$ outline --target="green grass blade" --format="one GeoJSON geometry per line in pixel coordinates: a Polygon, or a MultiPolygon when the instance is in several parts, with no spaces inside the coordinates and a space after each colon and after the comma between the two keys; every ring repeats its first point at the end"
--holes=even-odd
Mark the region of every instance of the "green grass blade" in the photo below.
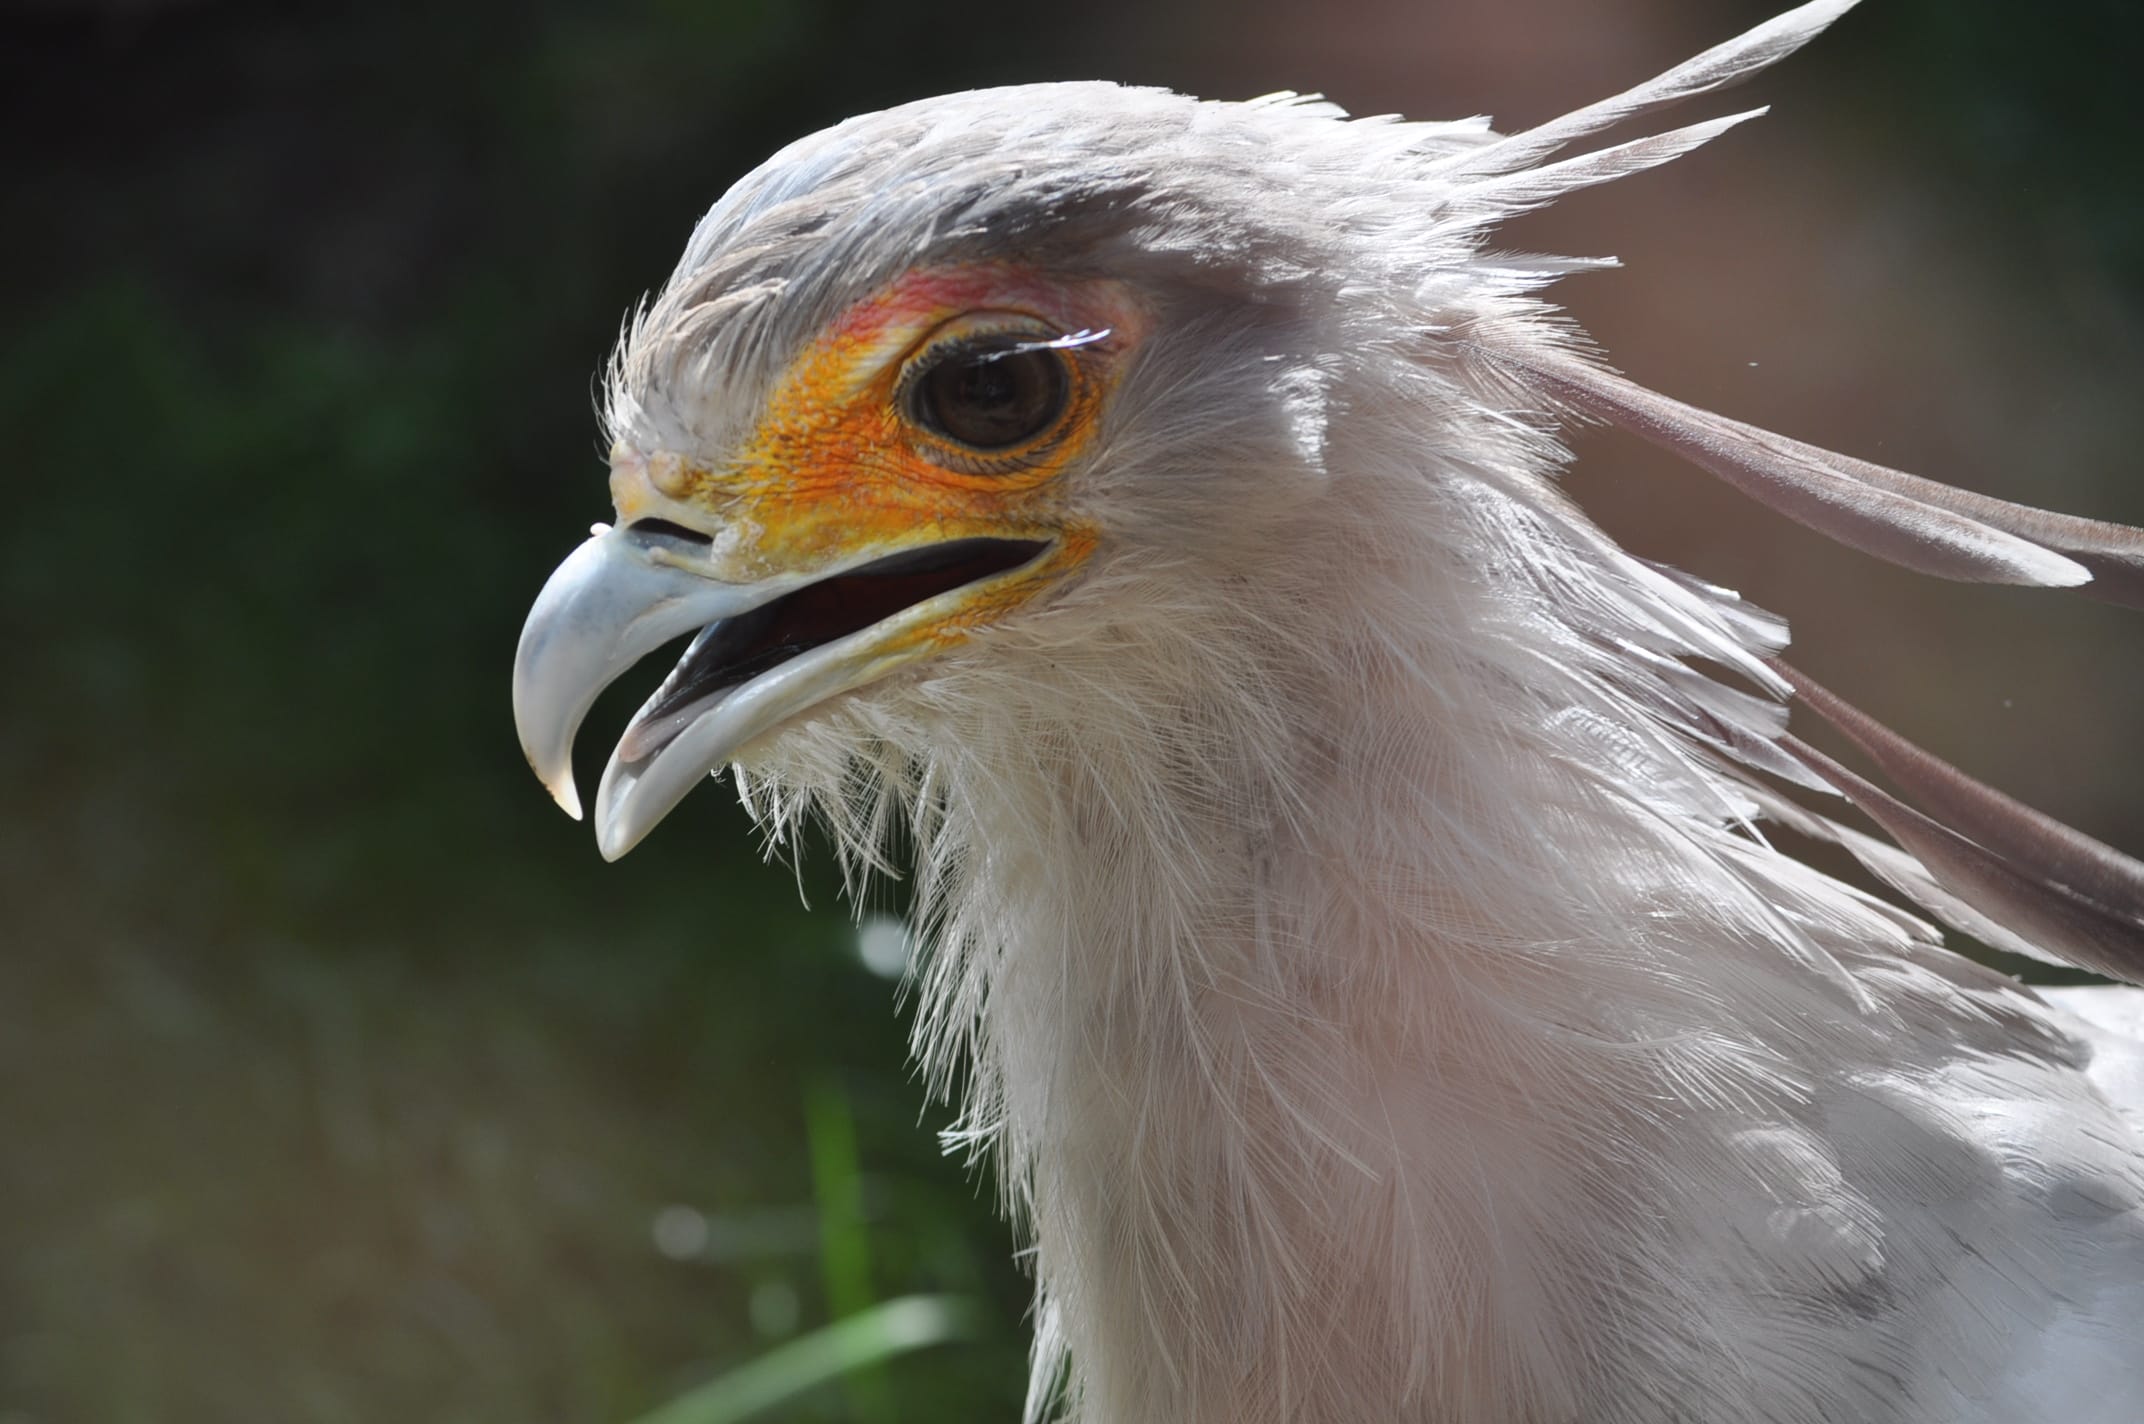
{"type": "Polygon", "coordinates": [[[631,1424],[738,1424],[856,1370],[877,1366],[904,1353],[981,1334],[982,1316],[973,1302],[961,1297],[914,1295],[889,1300],[795,1339],[637,1418],[631,1424]]]}
{"type": "MultiPolygon", "coordinates": [[[[869,1242],[864,1213],[863,1187],[853,1110],[839,1075],[829,1069],[815,1075],[806,1088],[805,1111],[821,1237],[821,1264],[830,1316],[839,1321],[868,1310],[876,1300],[870,1282],[869,1242]]],[[[843,1375],[842,1385],[853,1424],[897,1424],[890,1380],[875,1366],[860,1366],[843,1375]]]]}
{"type": "Polygon", "coordinates": [[[837,1320],[859,1312],[875,1303],[870,1280],[869,1244],[864,1211],[862,1176],[853,1114],[846,1091],[833,1072],[816,1075],[806,1089],[805,1112],[821,1238],[822,1268],[830,1315],[837,1320]]]}

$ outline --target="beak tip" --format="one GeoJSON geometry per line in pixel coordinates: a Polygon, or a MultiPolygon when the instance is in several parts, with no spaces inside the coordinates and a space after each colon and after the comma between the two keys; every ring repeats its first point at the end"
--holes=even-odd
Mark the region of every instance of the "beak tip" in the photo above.
{"type": "Polygon", "coordinates": [[[639,845],[660,817],[649,819],[631,812],[627,804],[632,782],[620,787],[615,761],[606,770],[603,782],[596,795],[592,821],[599,852],[606,863],[615,863],[639,845]]]}
{"type": "Polygon", "coordinates": [[[531,769],[556,805],[575,822],[583,819],[583,809],[569,759],[559,758],[555,765],[546,766],[546,758],[540,757],[525,745],[524,753],[531,769]]]}
{"type": "Polygon", "coordinates": [[[637,845],[639,837],[622,834],[622,829],[614,819],[610,824],[598,831],[597,838],[599,852],[606,863],[614,863],[621,859],[637,845]]]}

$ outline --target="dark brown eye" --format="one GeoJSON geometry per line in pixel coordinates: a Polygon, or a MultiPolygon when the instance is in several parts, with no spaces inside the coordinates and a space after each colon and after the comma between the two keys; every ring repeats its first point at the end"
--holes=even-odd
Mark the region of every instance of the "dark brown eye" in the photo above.
{"type": "Polygon", "coordinates": [[[1061,352],[1007,336],[955,344],[934,358],[911,384],[912,414],[922,425],[964,445],[983,451],[1001,450],[1026,442],[1048,429],[1065,408],[1069,384],[1061,352]]]}

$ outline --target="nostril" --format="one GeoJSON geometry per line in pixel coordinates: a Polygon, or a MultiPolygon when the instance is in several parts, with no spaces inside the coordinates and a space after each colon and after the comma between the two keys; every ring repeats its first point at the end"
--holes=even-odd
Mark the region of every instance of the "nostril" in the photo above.
{"type": "Polygon", "coordinates": [[[650,517],[634,521],[627,527],[633,532],[644,535],[663,537],[680,540],[699,546],[711,546],[713,541],[710,536],[664,519],[650,517]]]}

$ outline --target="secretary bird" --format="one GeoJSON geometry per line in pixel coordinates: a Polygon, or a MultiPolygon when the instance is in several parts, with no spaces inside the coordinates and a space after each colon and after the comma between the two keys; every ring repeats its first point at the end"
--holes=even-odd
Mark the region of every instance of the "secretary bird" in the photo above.
{"type": "Polygon", "coordinates": [[[1750,114],[1562,156],[1612,126],[1740,80],[1808,42],[1853,1],[1816,0],[1624,93],[1508,137],[1480,122],[1353,121],[1315,98],[1218,103],[1095,82],[957,93],[856,118],[785,148],[713,206],[665,288],[631,318],[606,383],[614,528],[599,527],[556,571],[531,610],[514,669],[515,713],[530,763],[573,815],[572,740],[598,691],[661,644],[697,633],[608,760],[593,813],[601,853],[625,854],[706,774],[732,765],[744,803],[780,838],[817,813],[858,875],[902,828],[913,842],[921,940],[914,1047],[934,1089],[959,1098],[958,1143],[995,1154],[1006,1209],[1031,1239],[1037,1302],[1029,1414],[1097,1424],[1391,1424],[1396,1421],[1628,1424],[2133,1424],[2144,1419],[2144,1068],[2129,989],[2035,992],[1950,951],[1929,921],[1799,862],[1765,840],[1764,820],[1841,844],[1920,911],[1993,945],[2133,980],[2144,974],[2144,867],[1936,761],[1779,660],[1785,626],[1731,593],[1629,555],[1558,492],[1565,421],[1623,426],[1842,543],[1937,577],[2062,588],[2144,605],[2144,532],[1972,495],[1687,406],[1615,374],[1538,292],[1587,262],[1493,251],[1501,220],[1684,154],[1750,114]],[[1841,731],[1893,793],[1787,731],[1788,700],[1841,731]],[[1807,807],[1810,792],[1844,797],[1887,841],[1807,807]]]}

